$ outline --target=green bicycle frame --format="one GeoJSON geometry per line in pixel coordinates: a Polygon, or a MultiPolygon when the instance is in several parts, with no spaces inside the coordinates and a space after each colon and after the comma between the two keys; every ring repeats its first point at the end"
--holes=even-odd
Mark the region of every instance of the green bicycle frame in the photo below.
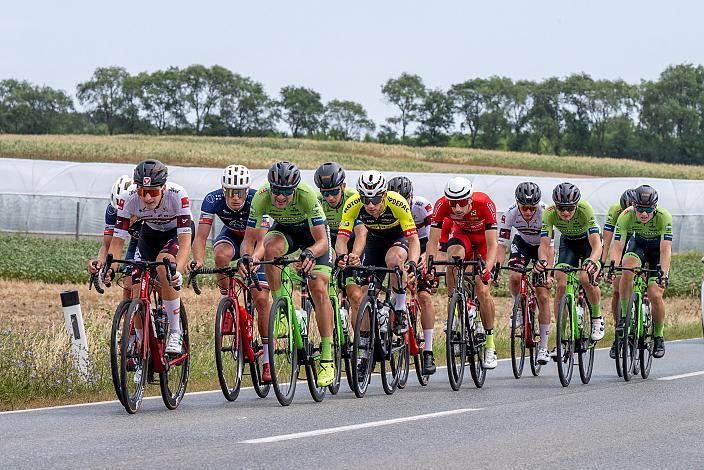
{"type": "MultiPolygon", "coordinates": [[[[642,304],[646,289],[646,284],[642,275],[638,274],[634,279],[633,284],[633,294],[636,296],[636,300],[634,304],[636,309],[635,321],[636,325],[636,338],[639,339],[644,336],[644,328],[642,310],[642,304]]],[[[622,302],[621,311],[621,319],[623,323],[625,319],[627,307],[631,299],[627,299],[625,309],[622,302]]],[[[630,331],[634,325],[630,322],[628,330],[630,331]]]]}
{"type": "Polygon", "coordinates": [[[335,277],[331,275],[329,279],[328,290],[329,298],[330,298],[333,310],[334,320],[336,325],[338,345],[344,345],[344,334],[342,320],[340,313],[340,305],[338,292],[335,285],[335,277]]]}
{"type": "MultiPolygon", "coordinates": [[[[293,292],[294,282],[302,282],[302,278],[296,274],[293,270],[287,266],[282,269],[281,273],[282,297],[285,298],[287,306],[287,319],[289,325],[293,325],[294,331],[293,339],[296,349],[301,350],[303,349],[303,339],[301,333],[301,329],[295,314],[295,306],[293,300],[293,292]]],[[[279,331],[280,316],[275,319],[275,331],[279,331]]],[[[289,347],[294,346],[290,344],[289,347]]]]}

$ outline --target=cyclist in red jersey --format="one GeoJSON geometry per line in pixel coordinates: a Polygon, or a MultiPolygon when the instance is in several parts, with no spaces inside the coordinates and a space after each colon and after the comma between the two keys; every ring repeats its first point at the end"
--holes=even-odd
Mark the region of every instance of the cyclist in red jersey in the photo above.
{"type": "MultiPolygon", "coordinates": [[[[476,293],[482,307],[480,311],[486,334],[485,367],[490,370],[496,367],[497,361],[493,335],[495,308],[488,283],[491,276],[490,267],[495,264],[498,236],[495,205],[486,193],[473,191],[472,183],[467,178],[455,177],[448,182],[445,188],[445,195],[438,200],[435,205],[428,245],[428,256],[437,257],[440,238],[444,220],[448,218],[452,220],[453,226],[448,242],[447,259],[457,256],[471,261],[479,256],[487,263],[480,277],[482,282],[476,282],[476,293]]],[[[446,279],[448,290],[448,296],[452,296],[456,273],[454,269],[448,269],[446,279]]]]}

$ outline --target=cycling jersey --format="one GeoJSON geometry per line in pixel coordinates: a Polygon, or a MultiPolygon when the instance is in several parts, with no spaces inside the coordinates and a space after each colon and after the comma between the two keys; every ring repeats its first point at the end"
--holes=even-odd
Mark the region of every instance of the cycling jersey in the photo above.
{"type": "Polygon", "coordinates": [[[426,239],[429,237],[430,225],[432,218],[433,207],[429,200],[423,197],[413,195],[410,206],[412,215],[417,231],[419,239],[426,239]]]}
{"type": "MultiPolygon", "coordinates": [[[[510,242],[511,229],[514,228],[518,231],[518,236],[526,243],[530,245],[536,246],[540,244],[540,234],[542,226],[542,220],[546,205],[540,201],[536,211],[530,221],[526,221],[516,203],[508,208],[501,218],[498,243],[503,246],[508,246],[510,242]]],[[[555,240],[551,240],[552,246],[555,240]]]]}
{"type": "MultiPolygon", "coordinates": [[[[106,208],[104,219],[105,223],[104,231],[103,236],[113,236],[115,227],[117,220],[117,211],[109,202],[106,208]]],[[[129,227],[129,232],[132,239],[135,240],[139,238],[139,234],[141,229],[142,221],[136,221],[129,227]]]]}
{"type": "Polygon", "coordinates": [[[358,194],[354,195],[345,205],[339,229],[338,235],[349,237],[358,218],[367,228],[371,234],[382,238],[395,239],[401,236],[409,237],[417,233],[416,226],[406,200],[399,194],[393,191],[387,191],[379,217],[374,217],[367,212],[358,194]]]}
{"type": "MultiPolygon", "coordinates": [[[[334,208],[324,199],[320,193],[318,193],[318,200],[326,216],[330,232],[333,247],[334,248],[343,213],[343,210],[346,202],[358,192],[352,188],[345,188],[342,199],[339,204],[338,207],[334,208]]],[[[355,225],[362,223],[360,220],[356,220],[355,225]]]]}
{"type": "Polygon", "coordinates": [[[190,204],[188,196],[184,188],[177,184],[167,181],[163,194],[162,199],[157,207],[149,210],[137,193],[136,189],[131,190],[124,199],[120,199],[118,205],[117,220],[113,236],[128,240],[131,217],[135,217],[137,221],[142,221],[144,225],[158,232],[166,232],[176,229],[177,234],[192,232],[190,204]]]}
{"type": "Polygon", "coordinates": [[[313,189],[302,181],[296,188],[291,202],[283,209],[275,207],[272,201],[273,197],[268,183],[257,191],[251,202],[247,226],[253,228],[261,228],[267,224],[264,218],[266,213],[277,223],[278,230],[285,229],[299,230],[326,224],[326,217],[313,189]]]}
{"type": "Polygon", "coordinates": [[[441,228],[446,217],[453,221],[453,234],[461,232],[479,232],[483,233],[487,230],[492,230],[497,228],[496,214],[496,206],[486,193],[476,192],[472,196],[472,208],[463,216],[455,216],[445,195],[436,201],[432,218],[432,227],[441,228]]]}
{"type": "Polygon", "coordinates": [[[572,218],[569,220],[564,220],[559,217],[555,204],[552,204],[546,208],[542,218],[543,222],[541,232],[541,237],[548,237],[552,238],[554,235],[554,228],[558,229],[563,237],[573,240],[584,238],[591,234],[600,233],[600,228],[596,219],[593,208],[589,203],[582,199],[578,203],[572,218]]]}
{"type": "Polygon", "coordinates": [[[662,240],[673,241],[672,224],[672,215],[665,209],[659,207],[655,209],[655,213],[651,219],[645,224],[638,219],[635,209],[632,206],[623,211],[617,220],[614,240],[620,240],[630,233],[634,236],[636,242],[653,244],[658,243],[662,240]]]}
{"type": "Polygon", "coordinates": [[[623,211],[621,207],[620,202],[617,202],[610,207],[605,220],[604,228],[604,232],[608,231],[610,232],[614,232],[616,223],[618,218],[623,211]]]}
{"type": "Polygon", "coordinates": [[[202,203],[201,208],[201,213],[199,221],[199,225],[212,225],[216,214],[233,237],[243,239],[249,216],[251,203],[257,191],[250,188],[243,205],[240,209],[236,211],[230,208],[227,204],[223,189],[221,188],[207,194],[202,203]]]}

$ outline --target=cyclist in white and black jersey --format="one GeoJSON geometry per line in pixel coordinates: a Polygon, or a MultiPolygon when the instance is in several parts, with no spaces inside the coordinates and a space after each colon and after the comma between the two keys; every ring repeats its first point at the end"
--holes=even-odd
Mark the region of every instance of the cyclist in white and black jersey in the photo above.
{"type": "MultiPolygon", "coordinates": [[[[190,252],[192,236],[192,220],[189,198],[184,188],[175,183],[167,182],[168,172],[167,167],[158,160],[146,160],[137,165],[134,172],[135,189],[119,202],[114,236],[108,253],[119,259],[124,243],[129,237],[130,220],[134,218],[143,222],[135,259],[149,261],[161,261],[166,258],[176,263],[176,271],[170,286],[162,282],[161,293],[164,307],[168,315],[170,333],[165,352],[169,354],[177,354],[181,352],[182,342],[180,319],[180,296],[175,287],[182,285],[182,273],[186,268],[190,252]]],[[[133,271],[133,299],[139,296],[138,273],[133,271]]],[[[166,279],[165,267],[159,267],[157,271],[160,279],[166,279]]],[[[138,329],[136,337],[141,338],[141,333],[138,329]]]]}
{"type": "MultiPolygon", "coordinates": [[[[498,242],[497,258],[497,268],[505,258],[506,250],[510,243],[509,266],[523,268],[531,261],[536,262],[538,258],[538,249],[541,239],[542,215],[547,205],[541,201],[541,190],[537,184],[530,182],[525,182],[518,185],[515,192],[516,203],[504,212],[501,219],[498,242]],[[517,232],[511,241],[511,232],[513,227],[517,232]]],[[[539,309],[540,339],[537,359],[539,363],[546,364],[549,358],[547,348],[550,325],[550,298],[548,289],[544,287],[536,287],[539,309]]],[[[514,271],[510,271],[508,284],[510,293],[514,298],[519,295],[521,274],[514,271]]],[[[550,247],[551,254],[547,258],[551,266],[554,261],[554,240],[550,240],[550,247]]],[[[496,270],[497,279],[501,271],[496,270]]],[[[548,286],[552,283],[550,279],[548,286]]]]}
{"type": "MultiPolygon", "coordinates": [[[[430,232],[430,224],[432,220],[433,206],[426,198],[414,195],[411,181],[406,177],[394,177],[388,181],[388,190],[397,192],[408,201],[419,238],[421,251],[419,266],[426,266],[425,254],[430,232]]],[[[423,330],[424,340],[423,363],[423,375],[434,374],[436,368],[432,348],[435,316],[431,298],[431,292],[437,286],[427,282],[425,276],[417,276],[416,291],[421,312],[421,322],[423,330]]]]}

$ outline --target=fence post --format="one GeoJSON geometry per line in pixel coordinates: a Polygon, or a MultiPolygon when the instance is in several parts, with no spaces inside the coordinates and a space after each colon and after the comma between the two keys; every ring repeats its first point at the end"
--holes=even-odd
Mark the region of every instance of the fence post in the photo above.
{"type": "Polygon", "coordinates": [[[80,201],[77,201],[76,208],[75,229],[75,240],[79,240],[79,236],[80,218],[80,201]]]}

